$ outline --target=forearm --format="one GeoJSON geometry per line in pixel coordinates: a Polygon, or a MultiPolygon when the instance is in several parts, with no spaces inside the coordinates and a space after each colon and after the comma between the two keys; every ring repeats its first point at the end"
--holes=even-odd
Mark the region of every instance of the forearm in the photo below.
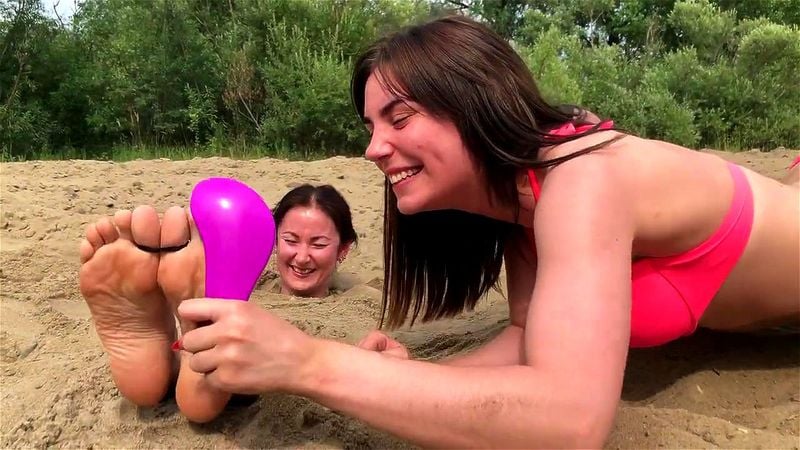
{"type": "Polygon", "coordinates": [[[610,425],[609,418],[595,412],[591,395],[583,395],[577,383],[543,373],[526,366],[478,367],[455,367],[418,361],[401,360],[332,341],[316,341],[317,347],[305,373],[298,378],[294,393],[306,396],[326,406],[419,445],[456,448],[479,446],[512,447],[556,446],[581,447],[601,445],[610,425]]]}
{"type": "Polygon", "coordinates": [[[492,366],[515,365],[524,364],[524,329],[518,326],[513,325],[509,325],[500,333],[487,343],[471,352],[437,361],[437,363],[454,366],[492,366]]]}

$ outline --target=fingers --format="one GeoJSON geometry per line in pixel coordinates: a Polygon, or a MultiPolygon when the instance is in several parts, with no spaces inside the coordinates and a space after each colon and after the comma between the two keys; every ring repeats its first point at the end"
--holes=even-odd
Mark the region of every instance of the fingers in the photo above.
{"type": "Polygon", "coordinates": [[[180,340],[180,348],[191,353],[200,353],[214,348],[219,342],[219,327],[212,325],[194,329],[185,333],[180,340]]]}
{"type": "Polygon", "coordinates": [[[381,354],[403,359],[410,359],[410,355],[406,347],[399,342],[391,338],[385,334],[377,330],[373,330],[364,337],[356,346],[363,349],[377,352],[381,354]]]}
{"type": "Polygon", "coordinates": [[[377,351],[381,351],[385,349],[387,345],[388,336],[379,331],[373,330],[358,342],[357,347],[369,350],[377,351]]]}
{"type": "Polygon", "coordinates": [[[402,359],[410,359],[410,356],[406,348],[399,344],[396,345],[381,352],[382,354],[402,359]]]}
{"type": "Polygon", "coordinates": [[[236,301],[230,300],[200,299],[191,299],[182,301],[177,310],[178,314],[182,319],[198,323],[207,321],[216,322],[233,309],[236,305],[236,301]]]}
{"type": "Polygon", "coordinates": [[[189,361],[189,366],[191,370],[198,373],[207,374],[216,370],[220,363],[219,352],[217,348],[212,348],[212,349],[192,354],[189,361]]]}

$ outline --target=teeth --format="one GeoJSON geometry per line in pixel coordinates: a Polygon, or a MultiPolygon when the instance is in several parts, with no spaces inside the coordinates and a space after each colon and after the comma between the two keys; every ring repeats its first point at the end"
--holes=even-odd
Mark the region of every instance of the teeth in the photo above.
{"type": "Polygon", "coordinates": [[[409,177],[417,174],[421,169],[417,169],[413,170],[405,170],[389,176],[391,184],[395,184],[409,177]]]}
{"type": "Polygon", "coordinates": [[[292,269],[296,272],[303,275],[307,274],[312,272],[313,270],[312,268],[302,269],[292,266],[292,269]]]}

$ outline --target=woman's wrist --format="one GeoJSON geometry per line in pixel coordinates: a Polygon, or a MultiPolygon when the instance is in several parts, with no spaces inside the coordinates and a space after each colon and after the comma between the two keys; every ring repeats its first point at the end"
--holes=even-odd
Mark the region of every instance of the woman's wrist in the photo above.
{"type": "Polygon", "coordinates": [[[330,359],[326,357],[326,353],[330,352],[332,342],[325,339],[308,336],[297,351],[298,357],[297,369],[287,382],[286,391],[292,394],[300,395],[308,397],[313,397],[319,390],[324,375],[330,371],[326,367],[330,359]]]}

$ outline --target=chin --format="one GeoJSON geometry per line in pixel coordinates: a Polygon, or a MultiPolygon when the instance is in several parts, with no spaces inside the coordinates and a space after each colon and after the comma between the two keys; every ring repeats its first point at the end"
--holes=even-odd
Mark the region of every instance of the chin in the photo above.
{"type": "Polygon", "coordinates": [[[420,199],[409,198],[407,197],[402,198],[398,198],[397,203],[397,208],[400,213],[404,215],[411,215],[419,213],[434,210],[428,207],[425,202],[420,199]]]}
{"type": "Polygon", "coordinates": [[[298,297],[313,298],[319,298],[318,292],[323,292],[323,296],[327,295],[329,289],[325,289],[321,288],[319,284],[315,282],[308,285],[304,284],[299,286],[290,284],[284,284],[284,289],[289,293],[294,296],[298,297]]]}

